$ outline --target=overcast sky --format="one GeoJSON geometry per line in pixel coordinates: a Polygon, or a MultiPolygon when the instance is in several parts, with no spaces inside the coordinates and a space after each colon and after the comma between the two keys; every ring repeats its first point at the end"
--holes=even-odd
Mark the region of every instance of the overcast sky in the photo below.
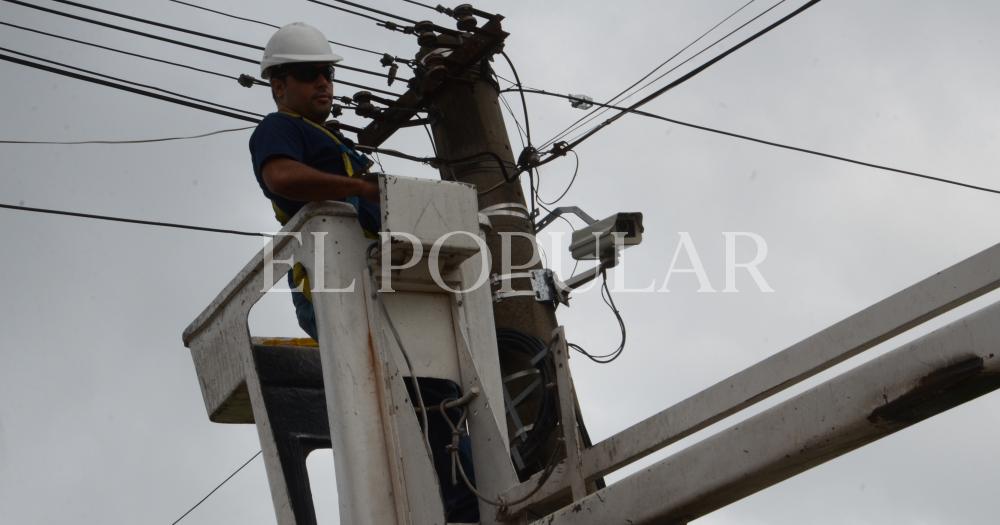
{"type": "MultiPolygon", "coordinates": [[[[578,205],[598,218],[619,210],[645,213],[646,242],[626,252],[627,275],[615,287],[662,286],[682,232],[689,232],[715,289],[723,288],[723,231],[755,232],[767,241],[768,257],[759,268],[775,292],[762,293],[741,273],[738,294],[700,293],[692,275],[673,275],[669,293],[616,293],[630,341],[621,359],[604,367],[576,357],[572,362],[584,415],[597,441],[955,262],[997,243],[1000,197],[745,142],[638,117],[626,117],[579,147],[580,175],[562,205],[578,205]]],[[[259,448],[253,427],[210,424],[181,332],[265,242],[261,239],[0,210],[0,271],[7,276],[0,307],[0,511],[4,523],[169,524],[259,448]]],[[[999,189],[1000,72],[994,66],[1000,46],[1000,4],[987,1],[827,0],[644,108],[674,118],[999,189]]],[[[942,524],[995,522],[990,504],[1000,481],[1000,395],[981,398],[706,516],[702,524],[896,523],[942,524]]],[[[0,202],[253,231],[276,230],[270,208],[253,179],[247,148],[249,130],[196,140],[139,145],[69,146],[0,145],[0,202]]],[[[606,98],[630,84],[742,4],[743,0],[674,0],[653,2],[481,2],[479,8],[504,13],[508,50],[526,86],[606,98]]],[[[244,125],[238,121],[2,62],[2,140],[136,139],[193,134],[244,125]]],[[[268,90],[1,27],[0,46],[262,113],[273,109],[268,90]]],[[[303,0],[277,3],[204,0],[201,5],[281,24],[302,19],[322,29],[330,39],[407,57],[416,51],[415,39],[303,0]]],[[[251,65],[3,3],[0,20],[234,75],[259,72],[251,65]]],[[[259,458],[183,521],[188,524],[275,523],[262,463],[259,458]]],[[[161,0],[101,1],[100,6],[262,45],[273,30],[161,0]]],[[[599,353],[618,344],[617,325],[594,289],[558,312],[569,338],[599,353]]],[[[528,95],[534,141],[546,140],[582,114],[564,101],[528,95]]],[[[287,295],[272,294],[251,315],[253,334],[299,336],[287,295]]],[[[309,462],[322,523],[337,523],[331,455],[318,453],[309,462]]],[[[570,158],[542,169],[541,195],[549,200],[561,193],[574,169],[570,158]]],[[[395,134],[386,146],[421,155],[432,153],[422,130],[395,134]]],[[[430,11],[396,0],[380,0],[376,6],[412,18],[449,21],[430,11]]],[[[429,167],[383,158],[387,172],[437,178],[429,167]]],[[[379,70],[376,56],[337,48],[351,65],[379,70]]],[[[258,59],[257,52],[182,35],[177,38],[258,59]]],[[[927,332],[925,328],[879,346],[871,356],[927,332]]],[[[377,79],[341,71],[341,78],[383,87],[377,79]]],[[[803,2],[792,0],[764,18],[770,22],[803,2]]],[[[764,10],[771,2],[754,2],[739,20],[764,10]]],[[[164,34],[162,30],[100,16],[113,23],[164,34]]],[[[992,294],[958,312],[968,312],[998,297],[992,294]]],[[[520,145],[508,114],[512,144],[520,145]]]]}

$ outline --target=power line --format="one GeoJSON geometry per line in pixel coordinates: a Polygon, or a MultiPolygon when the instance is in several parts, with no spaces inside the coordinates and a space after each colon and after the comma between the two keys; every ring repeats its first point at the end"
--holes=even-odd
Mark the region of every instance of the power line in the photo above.
{"type": "Polygon", "coordinates": [[[175,98],[112,82],[98,78],[91,77],[7,55],[0,54],[0,60],[6,61],[73,78],[142,95],[153,98],[237,119],[255,123],[259,123],[259,119],[247,115],[231,112],[213,107],[200,104],[186,100],[175,98]]]}
{"type": "Polygon", "coordinates": [[[144,88],[159,91],[171,95],[232,111],[235,111],[262,118],[264,115],[241,109],[190,96],[150,85],[132,81],[80,68],[63,63],[25,53],[0,46],[0,50],[20,55],[35,60],[37,60],[99,77],[108,79],[144,88]]]}
{"type": "MultiPolygon", "coordinates": [[[[89,76],[84,75],[7,55],[0,54],[0,60],[6,61],[49,72],[129,92],[188,107],[258,124],[261,120],[252,116],[233,112],[179,98],[172,97],[89,76]]],[[[137,83],[83,70],[94,75],[102,76],[131,84],[142,85],[137,83]]],[[[166,91],[174,95],[200,101],[187,96],[166,91]]],[[[2,50],[24,55],[19,52],[0,48],[2,50]]],[[[45,59],[31,57],[40,60],[56,63],[45,59]]],[[[220,105],[210,102],[204,102],[216,106],[220,105]]],[[[406,154],[394,152],[397,156],[406,154]]],[[[244,110],[237,110],[246,113],[251,113],[244,110]]],[[[410,158],[408,155],[402,158],[410,158]]],[[[384,150],[386,154],[391,154],[384,150]]]]}
{"type": "MultiPolygon", "coordinates": [[[[178,40],[88,18],[24,2],[20,0],[1,0],[3,1],[84,22],[177,45],[244,62],[259,65],[259,61],[249,58],[178,40]]],[[[390,78],[387,74],[343,64],[338,64],[339,68],[384,78],[390,78]]],[[[219,37],[221,40],[257,50],[264,50],[260,46],[219,37]]],[[[166,24],[140,19],[141,21],[158,26],[166,26],[166,24]]],[[[193,32],[179,28],[177,30],[201,35],[203,33],[193,32]]],[[[129,15],[108,12],[118,16],[129,17],[129,15]]],[[[173,29],[176,26],[168,26],[173,29]]],[[[64,2],[67,0],[58,0],[64,2]]],[[[400,79],[406,81],[409,79],[400,79]]]]}
{"type": "MultiPolygon", "coordinates": [[[[68,37],[35,29],[6,22],[0,20],[0,25],[6,26],[51,37],[130,56],[191,70],[227,79],[239,81],[239,77],[234,76],[192,66],[122,50],[89,42],[68,37]]],[[[338,84],[346,85],[387,95],[398,97],[402,95],[390,91],[343,80],[337,80],[338,84]]],[[[340,65],[341,68],[350,69],[348,66],[340,65]]],[[[262,82],[260,83],[266,85],[266,83],[262,82]]]]}
{"type": "MultiPolygon", "coordinates": [[[[691,128],[767,145],[858,165],[958,186],[996,194],[1000,194],[1000,190],[965,183],[892,167],[819,151],[802,147],[785,144],[710,127],[678,120],[645,111],[619,106],[597,103],[593,103],[617,110],[659,120],[691,128]]],[[[578,100],[577,97],[535,89],[525,88],[523,92],[549,96],[571,100],[578,100]]]]}
{"type": "Polygon", "coordinates": [[[126,218],[114,216],[91,214],[43,208],[38,208],[0,203],[0,208],[18,211],[22,211],[101,220],[151,226],[165,227],[189,230],[228,234],[271,238],[273,235],[264,233],[207,227],[175,223],[126,218]]]}
{"type": "Polygon", "coordinates": [[[181,41],[124,27],[79,16],[44,7],[31,4],[18,0],[1,0],[11,3],[76,20],[128,33],[174,44],[185,47],[253,64],[259,64],[256,60],[181,41]]]}
{"type": "MultiPolygon", "coordinates": [[[[713,26],[658,65],[648,73],[606,101],[605,104],[615,104],[620,97],[651,76],[660,69],[707,36],[720,26],[738,14],[756,0],[749,0],[713,26]]],[[[578,119],[545,143],[539,147],[544,148],[582,126],[608,110],[608,107],[596,109],[578,119]]],[[[709,49],[705,48],[699,54],[709,49]]],[[[695,54],[692,58],[699,56],[695,54]]],[[[755,18],[746,23],[752,22],[755,18]]],[[[762,13],[758,17],[769,11],[762,13]]]]}
{"type": "Polygon", "coordinates": [[[189,29],[147,19],[109,10],[87,5],[68,0],[50,0],[57,3],[68,5],[125,19],[167,29],[222,42],[250,48],[260,51],[264,51],[263,47],[247,43],[189,29]]]}
{"type": "Polygon", "coordinates": [[[247,130],[255,128],[257,126],[246,126],[237,128],[223,129],[194,135],[167,137],[147,139],[107,140],[56,141],[0,140],[0,144],[43,145],[86,145],[99,144],[110,145],[151,143],[182,140],[186,140],[202,138],[220,134],[247,130]]]}
{"type": "Polygon", "coordinates": [[[18,25],[0,21],[0,25],[6,26],[38,34],[97,48],[143,59],[166,64],[220,77],[239,81],[238,77],[225,74],[184,64],[148,56],[97,44],[60,35],[18,25]]]}
{"type": "MultiPolygon", "coordinates": [[[[194,8],[217,14],[234,19],[245,21],[257,24],[276,29],[280,29],[280,26],[266,22],[249,18],[239,16],[190,3],[179,0],[169,0],[169,1],[194,8]]],[[[376,51],[344,43],[327,40],[332,44],[380,56],[384,54],[376,51]]]]}
{"type": "Polygon", "coordinates": [[[436,7],[413,0],[402,0],[408,3],[426,8],[438,12],[443,12],[442,6],[436,7]]]}
{"type": "MultiPolygon", "coordinates": [[[[800,7],[737,44],[717,55],[708,61],[628,107],[628,110],[634,110],[651,101],[695,76],[731,54],[757,39],[818,3],[821,0],[811,0],[800,7]]],[[[611,124],[629,112],[623,110],[595,127],[560,150],[572,149],[598,132],[611,124]]],[[[544,164],[560,156],[559,151],[550,154],[547,158],[535,163],[536,166],[544,164]]]]}
{"type": "MultiPolygon", "coordinates": [[[[411,24],[416,24],[416,21],[397,15],[359,4],[345,0],[331,0],[338,3],[361,9],[405,22],[411,24]]],[[[352,14],[373,20],[377,22],[385,22],[377,18],[323,2],[316,0],[307,0],[307,1],[352,14]]]]}
{"type": "MultiPolygon", "coordinates": [[[[641,86],[632,93],[622,98],[620,102],[624,102],[671,73],[707,51],[757,20],[786,2],[788,0],[780,0],[768,8],[737,27],[691,56],[687,58],[680,63],[647,82],[641,86]]],[[[591,121],[599,115],[594,115],[594,117],[588,119],[587,122],[591,121]]],[[[577,126],[574,130],[578,128],[582,126],[577,126]]]]}
{"type": "Polygon", "coordinates": [[[364,90],[375,92],[389,96],[402,97],[402,94],[397,93],[382,89],[363,85],[342,80],[338,78],[334,81],[334,85],[344,85],[358,88],[364,90]]]}
{"type": "Polygon", "coordinates": [[[220,488],[237,474],[263,452],[259,449],[255,454],[232,473],[214,488],[193,506],[187,511],[174,521],[173,521],[171,525],[175,525],[178,523],[210,497],[220,488]]]}

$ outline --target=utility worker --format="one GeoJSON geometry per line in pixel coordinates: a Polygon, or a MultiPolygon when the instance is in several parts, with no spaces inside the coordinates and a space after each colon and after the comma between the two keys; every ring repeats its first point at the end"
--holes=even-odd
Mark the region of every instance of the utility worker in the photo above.
{"type": "MultiPolygon", "coordinates": [[[[338,200],[350,203],[357,209],[361,227],[371,236],[380,230],[379,189],[377,184],[363,177],[373,162],[353,148],[353,143],[338,132],[322,126],[330,113],[333,98],[334,65],[343,58],[334,54],[325,36],[318,29],[297,21],[280,28],[267,43],[261,63],[261,76],[270,81],[272,95],[278,110],[266,116],[252,134],[249,145],[255,176],[265,196],[270,199],[277,219],[284,224],[309,201],[338,200]]],[[[448,522],[479,522],[478,503],[474,494],[460,482],[452,485],[450,456],[451,430],[438,412],[431,412],[428,431],[448,522]]],[[[288,273],[298,323],[312,338],[318,340],[315,315],[310,296],[308,279],[301,264],[288,273]]],[[[444,379],[420,378],[421,394],[429,408],[460,394],[458,386],[444,379]]],[[[460,445],[465,471],[471,472],[467,435],[460,445]]],[[[406,380],[407,389],[412,389],[411,382],[406,380]]]]}

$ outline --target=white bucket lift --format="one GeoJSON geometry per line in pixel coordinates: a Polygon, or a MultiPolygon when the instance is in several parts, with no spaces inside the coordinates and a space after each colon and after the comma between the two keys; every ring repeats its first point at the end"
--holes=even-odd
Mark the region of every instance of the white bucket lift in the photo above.
{"type": "MultiPolygon", "coordinates": [[[[337,202],[311,203],[298,212],[266,248],[255,256],[184,333],[184,342],[191,350],[210,420],[221,422],[256,422],[279,525],[300,525],[316,521],[307,493],[305,506],[300,495],[305,455],[323,441],[323,421],[306,426],[304,418],[287,414],[308,411],[309,398],[325,399],[329,440],[334,453],[341,524],[444,524],[444,514],[432,460],[404,381],[413,376],[449,379],[460,385],[465,397],[478,491],[491,500],[517,483],[505,432],[503,398],[489,285],[475,287],[489,254],[482,253],[476,189],[466,184],[388,176],[381,180],[382,236],[377,242],[364,236],[352,206],[337,202]],[[319,367],[314,349],[270,347],[251,340],[247,322],[250,309],[297,262],[302,263],[310,276],[319,337],[319,367]]],[[[496,508],[480,502],[482,523],[495,523],[496,508]]]]}

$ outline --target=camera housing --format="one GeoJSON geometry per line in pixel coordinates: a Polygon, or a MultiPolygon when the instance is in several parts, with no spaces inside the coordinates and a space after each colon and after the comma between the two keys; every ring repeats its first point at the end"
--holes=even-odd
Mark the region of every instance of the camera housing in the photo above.
{"type": "Polygon", "coordinates": [[[644,229],[642,212],[619,212],[604,219],[592,222],[587,227],[576,230],[572,234],[569,249],[573,258],[577,260],[613,260],[616,256],[616,246],[628,247],[641,244],[644,229]]]}

